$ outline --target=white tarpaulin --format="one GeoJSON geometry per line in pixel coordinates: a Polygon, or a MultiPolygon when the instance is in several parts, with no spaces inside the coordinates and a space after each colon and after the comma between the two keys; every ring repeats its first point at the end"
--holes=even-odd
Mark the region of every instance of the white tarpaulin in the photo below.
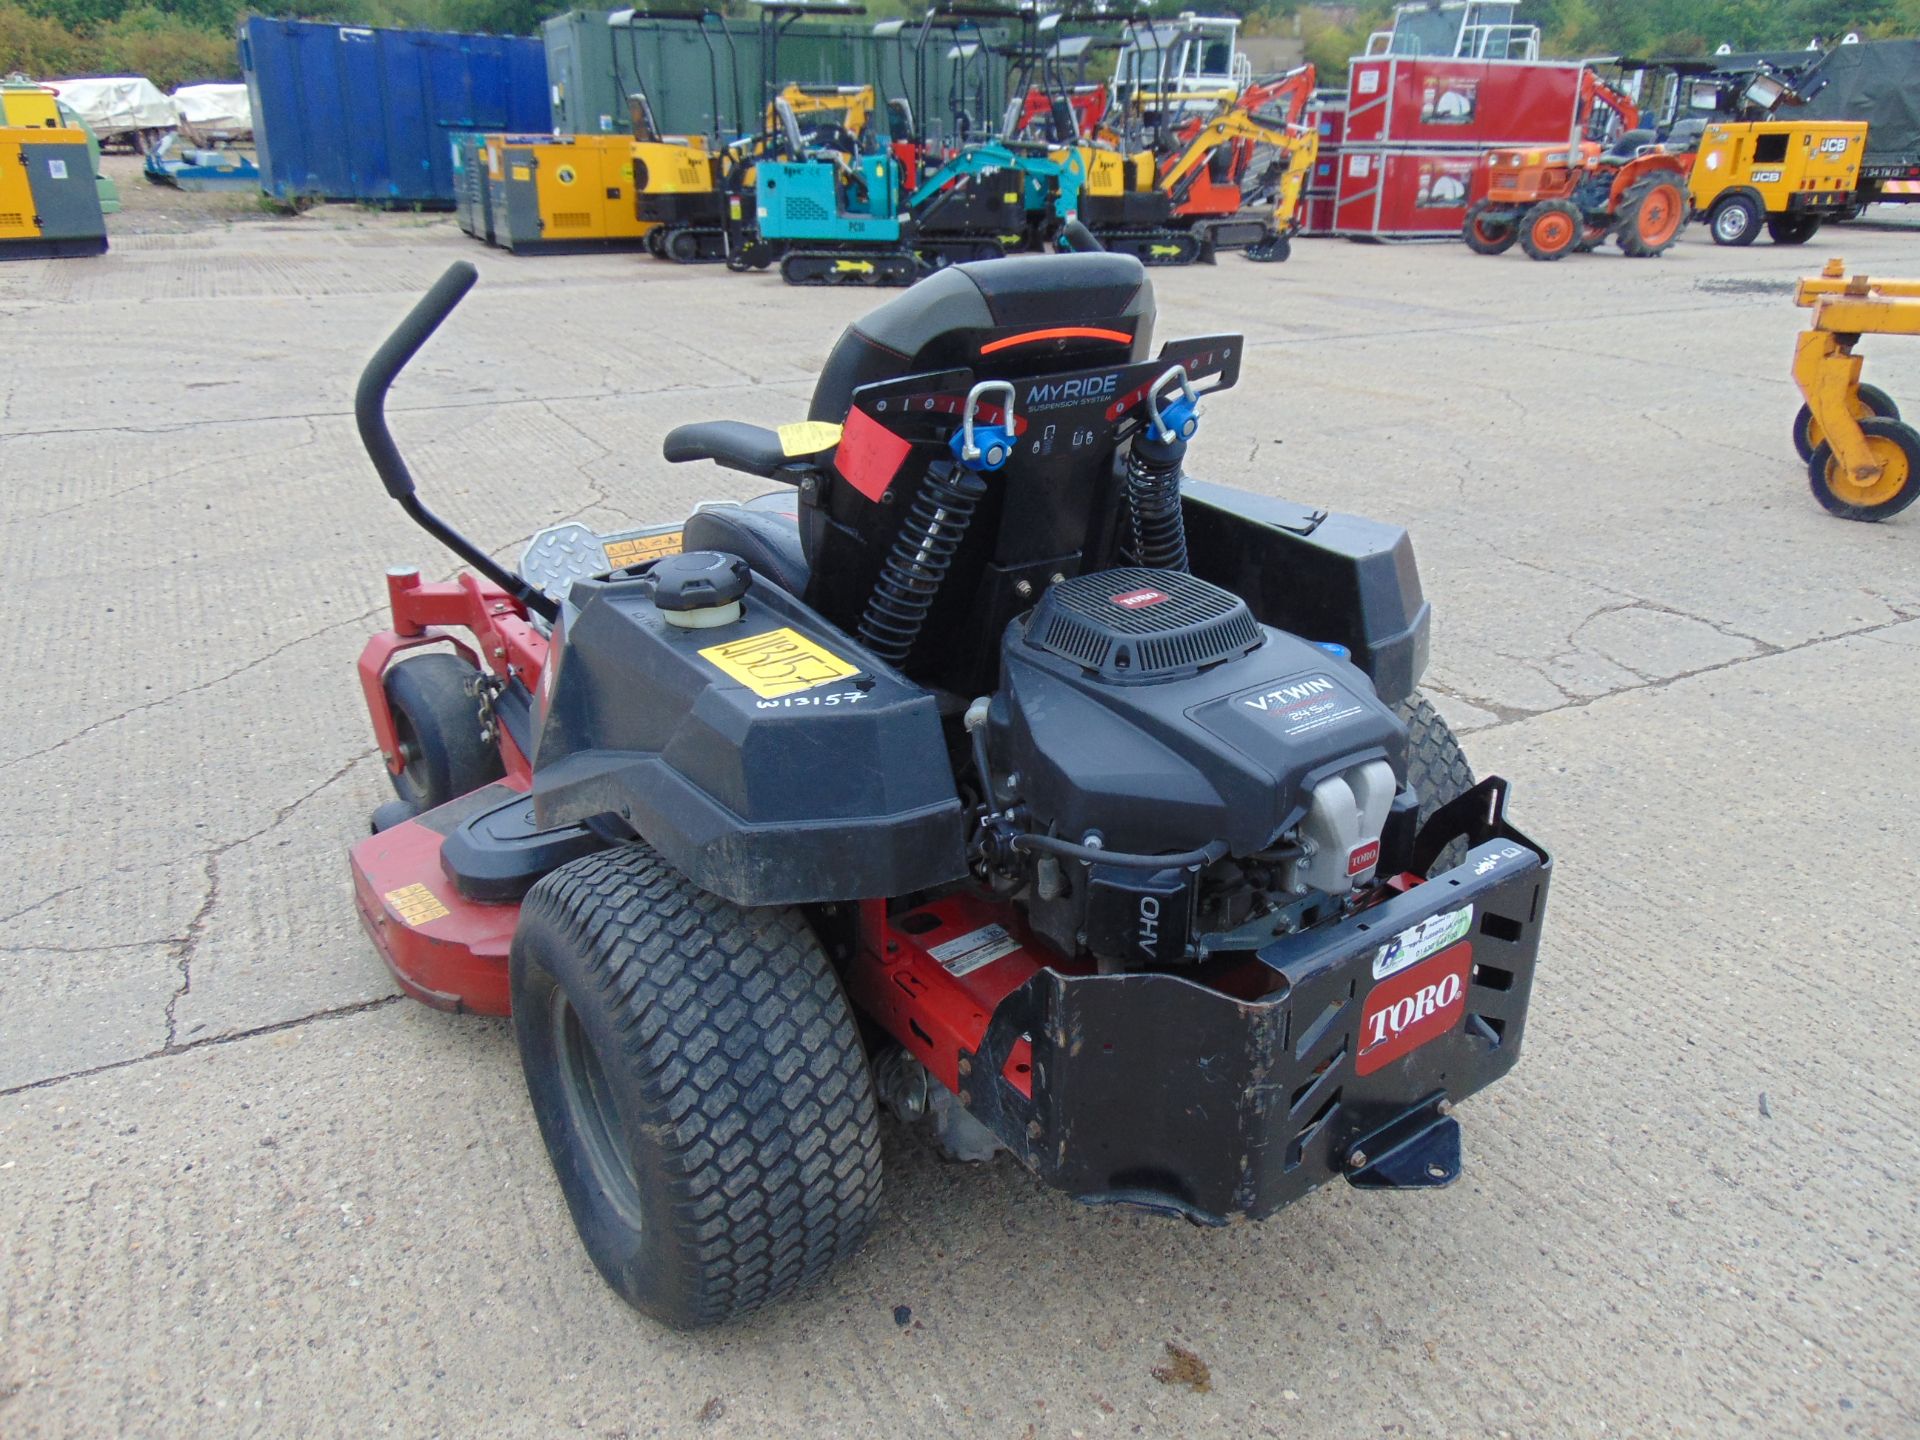
{"type": "Polygon", "coordinates": [[[243,140],[251,138],[252,128],[250,102],[247,85],[238,83],[207,83],[179,87],[171,96],[181,129],[201,144],[216,140],[243,140]]]}
{"type": "Polygon", "coordinates": [[[149,80],[142,77],[80,78],[50,82],[62,100],[79,115],[101,140],[134,131],[174,129],[177,123],[173,102],[149,80]]]}

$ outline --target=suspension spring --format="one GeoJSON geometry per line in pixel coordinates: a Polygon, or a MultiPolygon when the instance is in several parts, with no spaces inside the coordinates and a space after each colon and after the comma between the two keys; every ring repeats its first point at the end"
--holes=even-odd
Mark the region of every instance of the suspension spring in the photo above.
{"type": "Polygon", "coordinates": [[[1143,429],[1129,448],[1126,461],[1126,485],[1134,563],[1141,566],[1185,572],[1188,568],[1188,555],[1181,499],[1185,445],[1181,440],[1168,443],[1151,439],[1143,429]]]}
{"type": "Polygon", "coordinates": [[[936,462],[929,470],[886,557],[858,628],[859,637],[877,656],[896,666],[905,661],[913,648],[986,488],[978,477],[949,462],[936,462]]]}

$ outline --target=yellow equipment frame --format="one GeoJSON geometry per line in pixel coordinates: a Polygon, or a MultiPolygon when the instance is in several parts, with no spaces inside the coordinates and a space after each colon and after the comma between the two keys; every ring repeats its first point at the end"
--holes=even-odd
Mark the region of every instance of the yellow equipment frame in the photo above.
{"type": "Polygon", "coordinates": [[[1798,337],[1791,374],[1837,460],[1855,484],[1865,489],[1881,479],[1884,472],[1855,414],[1863,360],[1854,349],[1865,334],[1920,335],[1920,280],[1848,276],[1842,259],[1830,259],[1819,276],[1801,278],[1795,287],[1794,304],[1812,311],[1809,328],[1798,337]]]}

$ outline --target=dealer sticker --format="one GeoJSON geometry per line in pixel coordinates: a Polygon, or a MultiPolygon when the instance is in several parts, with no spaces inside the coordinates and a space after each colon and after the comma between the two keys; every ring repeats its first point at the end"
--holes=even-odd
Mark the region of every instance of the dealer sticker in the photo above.
{"type": "Polygon", "coordinates": [[[1019,951],[1021,946],[1004,927],[993,923],[931,948],[928,953],[956,978],[964,976],[994,961],[1019,951]]]}
{"type": "Polygon", "coordinates": [[[1441,913],[1403,931],[1378,949],[1372,965],[1373,977],[1378,980],[1407,968],[1465,938],[1471,929],[1473,906],[1469,904],[1455,910],[1441,913]]]}
{"type": "Polygon", "coordinates": [[[769,700],[853,677],[860,669],[791,628],[783,628],[701,649],[700,656],[763,699],[769,700]]]}

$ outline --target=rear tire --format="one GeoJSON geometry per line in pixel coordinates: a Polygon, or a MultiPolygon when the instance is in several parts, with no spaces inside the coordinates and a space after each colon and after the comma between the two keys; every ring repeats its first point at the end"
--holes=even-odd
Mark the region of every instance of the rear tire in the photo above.
{"type": "Polygon", "coordinates": [[[1810,485],[1817,501],[1832,514],[1851,520],[1874,522],[1891,518],[1920,498],[1920,432],[1897,420],[1870,418],[1860,422],[1875,458],[1886,468],[1881,478],[1863,486],[1842,473],[1829,444],[1823,442],[1815,449],[1808,463],[1810,485]]]}
{"type": "Polygon", "coordinates": [[[458,655],[436,651],[400,661],[388,671],[383,682],[405,768],[399,773],[388,772],[397,797],[422,813],[500,779],[505,771],[497,746],[482,736],[478,702],[469,688],[481,672],[458,655]]]}
{"type": "Polygon", "coordinates": [[[1565,200],[1550,200],[1537,203],[1522,216],[1518,227],[1521,245],[1535,261],[1556,261],[1573,252],[1584,232],[1584,220],[1576,206],[1565,200]]]}
{"type": "Polygon", "coordinates": [[[609,1285],[635,1308],[675,1328],[691,1329],[731,1321],[812,1281],[860,1246],[874,1218],[882,1180],[877,1111],[855,1020],[834,971],[799,912],[790,908],[743,910],[698,889],[637,843],[572,861],[541,880],[527,896],[510,955],[512,1016],[529,1096],[581,1242],[609,1285]]]}
{"type": "MultiPolygon", "coordinates": [[[[1415,693],[1395,708],[1408,730],[1408,779],[1420,795],[1419,821],[1422,825],[1443,805],[1472,789],[1477,779],[1451,727],[1426,698],[1415,693]]],[[[1461,862],[1468,850],[1463,838],[1448,845],[1429,872],[1436,874],[1461,862]]]]}
{"type": "MultiPolygon", "coordinates": [[[[1861,383],[1857,387],[1855,400],[1851,408],[1856,419],[1875,417],[1898,420],[1900,416],[1898,405],[1886,392],[1871,384],[1861,383]]],[[[1793,423],[1792,437],[1795,450],[1803,461],[1809,460],[1814,451],[1826,438],[1809,405],[1802,403],[1793,423]]]]}
{"type": "Polygon", "coordinates": [[[1752,244],[1759,231],[1762,217],[1759,206],[1750,196],[1739,194],[1725,195],[1714,204],[1709,214],[1709,228],[1715,244],[1736,247],[1752,244]]]}
{"type": "Polygon", "coordinates": [[[1505,253],[1518,239],[1518,231],[1511,220],[1487,219],[1488,212],[1495,208],[1490,200],[1483,199],[1470,206],[1463,221],[1462,234],[1465,242],[1475,253],[1491,256],[1505,253]]]}
{"type": "Polygon", "coordinates": [[[1766,228],[1774,243],[1782,245],[1800,245],[1810,240],[1820,228],[1821,220],[1820,216],[1804,215],[1777,215],[1767,217],[1766,228]]]}
{"type": "Polygon", "coordinates": [[[1670,173],[1657,173],[1638,180],[1627,190],[1619,208],[1616,233],[1621,250],[1631,258],[1649,258],[1660,255],[1676,244],[1688,217],[1688,200],[1680,183],[1670,173]]]}

